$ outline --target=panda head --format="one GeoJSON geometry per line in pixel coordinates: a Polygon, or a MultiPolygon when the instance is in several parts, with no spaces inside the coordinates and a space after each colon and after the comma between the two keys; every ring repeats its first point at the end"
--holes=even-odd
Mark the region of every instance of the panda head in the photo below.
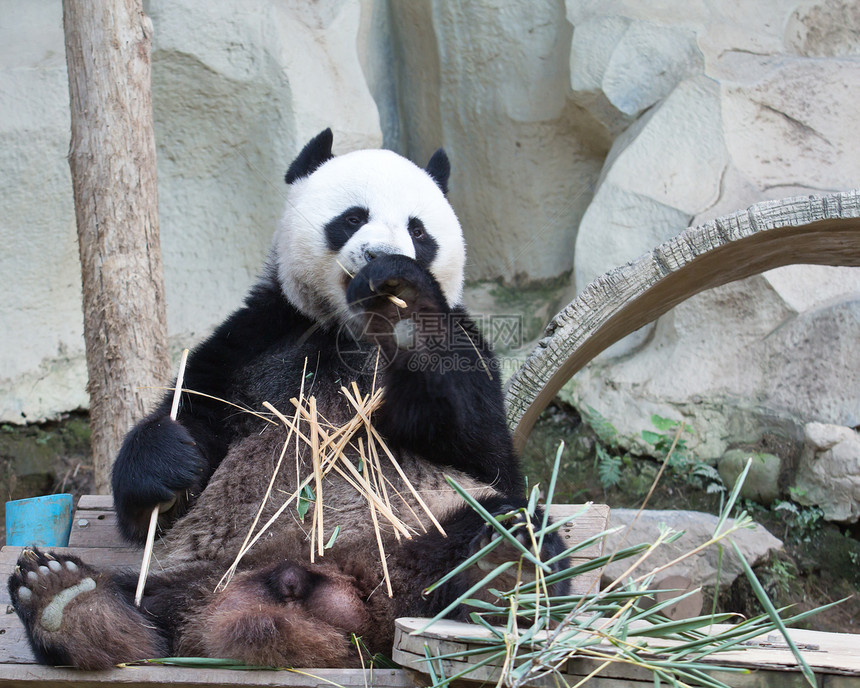
{"type": "Polygon", "coordinates": [[[323,325],[346,323],[352,318],[344,295],[350,279],[370,260],[384,254],[401,254],[411,257],[428,269],[438,282],[450,307],[460,304],[464,279],[465,247],[461,226],[445,196],[450,168],[447,156],[441,149],[435,153],[425,169],[388,150],[361,150],[335,157],[331,154],[332,132],[328,128],[310,141],[289,168],[286,177],[288,188],[286,208],[275,236],[273,251],[281,289],[290,303],[307,316],[323,325]]]}

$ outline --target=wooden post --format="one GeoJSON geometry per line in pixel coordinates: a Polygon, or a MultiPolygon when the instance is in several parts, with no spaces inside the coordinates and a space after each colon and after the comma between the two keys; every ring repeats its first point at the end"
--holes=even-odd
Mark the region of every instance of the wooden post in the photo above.
{"type": "Polygon", "coordinates": [[[127,429],[141,417],[154,394],[141,388],[165,383],[169,375],[165,305],[157,207],[156,165],[150,84],[152,23],[143,13],[141,0],[63,0],[65,42],[71,105],[71,139],[69,159],[73,184],[82,274],[84,323],[90,403],[90,420],[97,492],[108,493],[110,486],[110,467],[127,429]]]}

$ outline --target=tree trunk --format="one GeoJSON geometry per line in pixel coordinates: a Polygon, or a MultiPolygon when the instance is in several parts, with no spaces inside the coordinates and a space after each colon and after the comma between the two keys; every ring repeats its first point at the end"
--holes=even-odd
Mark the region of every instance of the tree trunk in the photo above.
{"type": "Polygon", "coordinates": [[[143,414],[154,395],[151,388],[169,380],[165,303],[157,210],[156,162],[152,116],[150,73],[152,25],[143,13],[141,0],[63,0],[65,41],[71,104],[71,139],[69,160],[73,184],[82,274],[84,325],[96,491],[107,494],[110,487],[110,468],[125,433],[143,414]]]}

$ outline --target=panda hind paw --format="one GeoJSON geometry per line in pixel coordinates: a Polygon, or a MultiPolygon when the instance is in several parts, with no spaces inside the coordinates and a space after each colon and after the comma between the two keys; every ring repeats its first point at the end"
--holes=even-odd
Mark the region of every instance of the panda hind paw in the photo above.
{"type": "Polygon", "coordinates": [[[35,654],[41,662],[57,665],[70,665],[85,669],[104,669],[123,661],[164,655],[162,640],[153,629],[145,625],[143,616],[123,599],[114,585],[77,557],[46,552],[31,547],[22,551],[9,582],[9,591],[13,606],[23,623],[35,654]]]}

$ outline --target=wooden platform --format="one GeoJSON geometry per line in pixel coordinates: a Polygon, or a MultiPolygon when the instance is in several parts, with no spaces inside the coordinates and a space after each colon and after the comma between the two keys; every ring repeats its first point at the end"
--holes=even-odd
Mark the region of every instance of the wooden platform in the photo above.
{"type": "MultiPolygon", "coordinates": [[[[712,675],[734,688],[793,688],[808,685],[800,672],[795,659],[781,635],[777,632],[747,643],[746,650],[720,653],[719,664],[726,667],[743,667],[752,670],[749,675],[715,670],[712,675]]],[[[472,649],[488,643],[490,632],[479,626],[442,620],[423,632],[427,619],[398,619],[393,659],[403,666],[427,673],[426,650],[432,657],[472,649]]],[[[790,634],[816,675],[819,688],[860,688],[860,635],[791,630],[790,634]]],[[[642,688],[654,686],[652,673],[621,663],[609,665],[588,681],[589,688],[642,688]]],[[[568,685],[573,686],[600,666],[601,661],[582,658],[569,659],[562,672],[568,685]]],[[[486,665],[469,674],[469,680],[494,685],[499,677],[499,666],[486,665]]],[[[479,657],[461,661],[445,660],[436,663],[437,671],[440,667],[446,676],[453,676],[468,667],[468,662],[479,662],[479,657]]],[[[561,684],[548,677],[530,685],[553,688],[561,684]]],[[[608,643],[599,647],[611,654],[614,649],[608,643]]]]}
{"type": "MultiPolygon", "coordinates": [[[[30,649],[22,624],[12,609],[6,583],[23,548],[7,546],[0,550],[0,603],[5,612],[0,619],[0,687],[52,685],[84,688],[114,683],[129,686],[153,686],[167,683],[198,688],[231,685],[249,686],[286,686],[308,688],[336,684],[345,688],[373,686],[380,688],[408,688],[428,684],[422,675],[409,669],[368,671],[337,669],[319,669],[296,671],[244,671],[152,666],[138,666],[99,672],[88,672],[37,665],[30,649]]],[[[69,548],[51,548],[61,552],[72,552],[86,561],[107,568],[140,566],[141,550],[124,546],[118,532],[111,498],[103,496],[82,496],[74,515],[69,548]]],[[[570,546],[608,528],[609,508],[604,505],[590,505],[582,515],[561,529],[562,536],[570,546]]],[[[581,593],[598,586],[599,570],[576,579],[574,586],[581,593]]],[[[582,505],[555,505],[549,512],[557,520],[581,510],[582,505]]],[[[588,560],[602,553],[602,545],[594,545],[583,551],[581,560],[588,560]]],[[[157,570],[158,545],[152,567],[157,570]]]]}

